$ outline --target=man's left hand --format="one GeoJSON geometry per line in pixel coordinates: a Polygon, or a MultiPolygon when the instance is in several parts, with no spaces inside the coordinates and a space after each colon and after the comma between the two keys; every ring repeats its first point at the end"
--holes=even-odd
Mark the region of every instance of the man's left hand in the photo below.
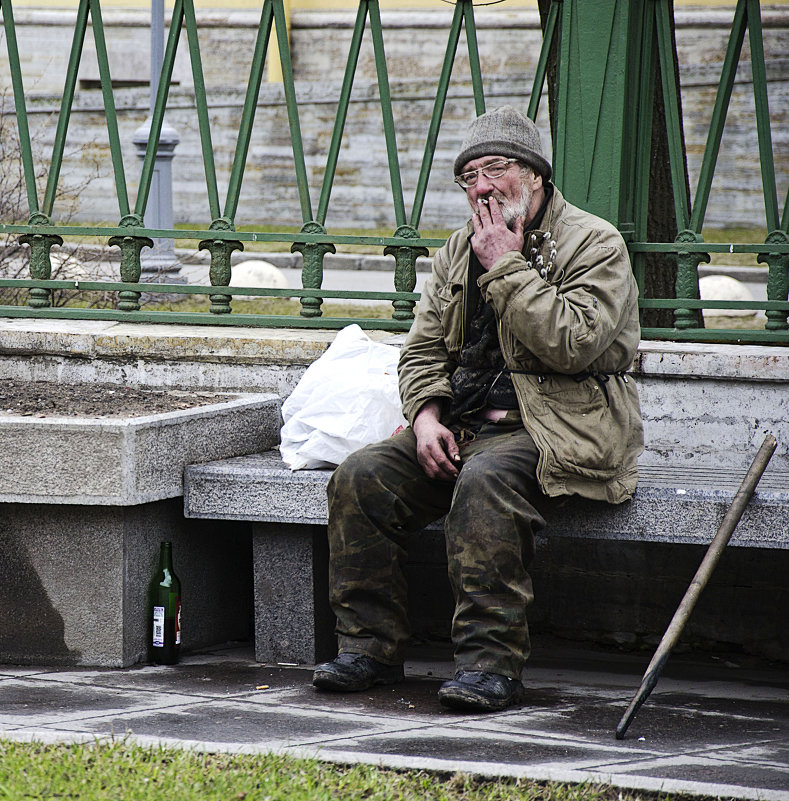
{"type": "Polygon", "coordinates": [[[499,202],[491,195],[485,203],[481,197],[477,202],[477,208],[472,217],[472,222],[475,232],[471,239],[471,245],[481,265],[486,271],[490,270],[495,262],[504,254],[511,251],[521,252],[524,244],[524,238],[523,234],[524,222],[520,217],[515,220],[512,231],[505,223],[499,202]]]}

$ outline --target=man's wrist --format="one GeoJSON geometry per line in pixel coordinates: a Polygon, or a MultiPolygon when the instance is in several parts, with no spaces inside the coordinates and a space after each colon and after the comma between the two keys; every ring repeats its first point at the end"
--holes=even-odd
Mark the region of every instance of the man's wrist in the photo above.
{"type": "Polygon", "coordinates": [[[419,409],[414,416],[412,427],[416,427],[421,417],[423,421],[437,422],[441,421],[443,406],[443,399],[439,398],[433,398],[426,401],[419,409]]]}
{"type": "Polygon", "coordinates": [[[436,417],[440,416],[440,401],[437,399],[432,399],[425,402],[416,413],[414,418],[415,420],[422,416],[432,416],[436,417]]]}

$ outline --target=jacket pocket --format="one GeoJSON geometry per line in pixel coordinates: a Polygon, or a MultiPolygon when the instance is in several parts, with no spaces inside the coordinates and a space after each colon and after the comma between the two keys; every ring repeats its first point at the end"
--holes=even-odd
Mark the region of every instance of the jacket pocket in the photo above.
{"type": "Polygon", "coordinates": [[[463,317],[463,287],[461,283],[451,282],[440,287],[437,292],[443,337],[448,353],[455,358],[459,353],[462,341],[463,317]]]}
{"type": "Polygon", "coordinates": [[[620,471],[626,458],[629,435],[628,417],[621,419],[615,407],[608,404],[599,386],[589,379],[576,383],[571,376],[557,378],[551,377],[542,385],[533,410],[551,447],[555,461],[560,470],[597,480],[608,480],[620,471]]]}

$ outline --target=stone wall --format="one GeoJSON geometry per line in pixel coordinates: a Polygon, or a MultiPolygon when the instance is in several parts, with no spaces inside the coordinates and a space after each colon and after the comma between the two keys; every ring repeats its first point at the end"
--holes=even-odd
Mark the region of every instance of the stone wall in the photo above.
{"type": "MultiPolygon", "coordinates": [[[[115,322],[0,318],[0,380],[53,381],[75,384],[124,384],[165,389],[235,392],[271,392],[285,400],[309,365],[320,356],[337,335],[331,330],[256,328],[172,325],[115,322]]],[[[780,443],[768,470],[789,475],[789,421],[785,402],[789,380],[789,349],[756,345],[642,341],[632,371],[638,383],[647,447],[640,464],[652,467],[690,462],[705,467],[725,466],[744,473],[767,432],[773,433],[780,443]]],[[[372,330],[368,336],[377,341],[402,342],[402,335],[372,330]]]]}
{"type": "Polygon", "coordinates": [[[120,667],[146,660],[149,626],[147,589],[157,564],[160,541],[172,541],[176,572],[183,584],[184,649],[193,650],[250,637],[253,630],[252,583],[249,567],[252,545],[250,528],[242,523],[221,523],[183,520],[181,498],[127,507],[14,503],[0,503],[0,663],[86,665],[120,667]]]}
{"type": "MultiPolygon", "coordinates": [[[[444,10],[383,13],[384,34],[406,207],[410,211],[452,12],[444,10]]],[[[327,223],[329,229],[375,226],[395,230],[395,223],[370,32],[363,41],[327,223]]],[[[317,205],[354,17],[353,12],[294,12],[291,31],[294,70],[313,210],[317,205]]],[[[201,53],[208,94],[214,152],[222,200],[231,166],[258,18],[254,12],[202,12],[199,19],[201,53]]],[[[301,213],[295,183],[286,109],[281,85],[263,82],[236,223],[300,227],[301,213]]],[[[764,224],[748,46],[746,40],[706,219],[709,226],[764,224]]],[[[725,11],[676,11],[686,140],[692,192],[696,183],[732,15],[725,11]]],[[[100,89],[93,42],[89,31],[79,74],[80,86],[69,130],[63,185],[76,185],[98,164],[100,175],[80,195],[79,219],[114,224],[119,219],[100,89]]],[[[40,152],[50,157],[74,15],[64,11],[22,10],[16,16],[31,123],[40,152]]],[[[536,12],[497,7],[476,12],[487,105],[527,104],[541,38],[536,12]]],[[[148,13],[106,10],[104,16],[114,81],[123,83],[115,95],[132,206],[140,167],[130,140],[147,115],[148,13]]],[[[181,43],[167,115],[181,138],[173,168],[175,220],[204,226],[210,221],[186,41],[181,43]]],[[[420,229],[451,227],[465,215],[464,199],[451,182],[451,165],[466,123],[474,115],[465,40],[461,38],[420,229]]],[[[781,198],[789,181],[789,157],[787,115],[789,87],[789,11],[763,11],[763,22],[778,190],[781,198]]],[[[0,48],[0,83],[8,83],[5,47],[0,48]]],[[[547,104],[543,102],[538,123],[547,131],[547,104]]]]}

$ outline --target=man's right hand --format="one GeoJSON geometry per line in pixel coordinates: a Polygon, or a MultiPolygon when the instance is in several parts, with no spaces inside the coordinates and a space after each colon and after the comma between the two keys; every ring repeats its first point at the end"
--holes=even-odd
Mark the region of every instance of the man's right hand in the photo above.
{"type": "Polygon", "coordinates": [[[417,459],[428,477],[452,481],[458,476],[461,461],[457,444],[451,431],[440,422],[441,401],[429,401],[420,409],[413,422],[412,427],[417,440],[417,459]]]}

